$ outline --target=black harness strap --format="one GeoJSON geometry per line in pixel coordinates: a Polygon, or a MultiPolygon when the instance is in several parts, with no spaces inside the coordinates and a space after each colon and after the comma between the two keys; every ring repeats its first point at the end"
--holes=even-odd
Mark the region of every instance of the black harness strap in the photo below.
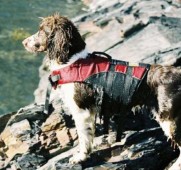
{"type": "Polygon", "coordinates": [[[49,81],[46,93],[45,103],[44,108],[44,114],[48,114],[49,112],[49,100],[51,92],[52,86],[51,82],[49,81]]]}
{"type": "Polygon", "coordinates": [[[112,57],[106,53],[102,52],[95,51],[89,55],[93,56],[100,55],[98,56],[102,55],[105,56],[110,60],[112,60],[112,57]]]}
{"type": "Polygon", "coordinates": [[[45,102],[44,109],[44,114],[48,114],[49,112],[49,103],[51,91],[52,87],[56,88],[57,87],[57,83],[60,78],[60,76],[58,75],[52,76],[50,75],[48,79],[49,80],[48,83],[46,94],[45,102]]]}

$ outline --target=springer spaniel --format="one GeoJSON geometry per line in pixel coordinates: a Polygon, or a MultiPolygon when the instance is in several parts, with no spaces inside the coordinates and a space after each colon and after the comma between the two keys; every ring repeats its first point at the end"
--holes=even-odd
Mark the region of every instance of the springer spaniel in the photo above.
{"type": "MultiPolygon", "coordinates": [[[[121,133],[121,129],[125,118],[125,113],[135,105],[147,105],[153,113],[156,119],[164,131],[166,136],[176,143],[180,150],[181,148],[181,109],[180,105],[181,97],[181,69],[171,66],[151,65],[147,73],[138,89],[133,96],[131,102],[125,104],[122,102],[111,100],[106,100],[111,98],[111,90],[107,90],[110,92],[102,92],[102,102],[97,105],[97,99],[100,98],[100,91],[93,85],[84,81],[63,83],[57,87],[57,91],[59,91],[63,101],[70,110],[74,119],[79,139],[79,152],[69,159],[71,163],[77,163],[86,160],[92,148],[93,139],[95,128],[95,115],[101,111],[107,122],[110,116],[110,112],[119,112],[118,134],[121,133]]],[[[90,57],[86,49],[86,45],[84,41],[81,37],[77,29],[71,21],[65,17],[55,14],[55,15],[43,18],[37,33],[25,39],[23,42],[25,49],[30,52],[46,52],[49,59],[50,69],[52,71],[59,69],[63,69],[78,61],[86,59],[90,57]]],[[[181,169],[181,156],[178,159],[170,169],[181,169]]],[[[122,94],[122,89],[127,85],[122,84],[118,93],[122,94]]],[[[108,79],[104,82],[110,83],[108,79]]],[[[121,136],[117,135],[119,141],[120,137],[121,136]]],[[[108,132],[107,128],[104,132],[108,132]]],[[[96,58],[95,54],[94,58],[96,58]]]]}

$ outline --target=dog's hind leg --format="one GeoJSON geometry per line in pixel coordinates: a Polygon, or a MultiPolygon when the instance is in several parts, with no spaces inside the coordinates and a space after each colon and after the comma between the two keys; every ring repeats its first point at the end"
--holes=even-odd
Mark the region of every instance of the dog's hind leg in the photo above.
{"type": "MultiPolygon", "coordinates": [[[[181,127],[180,122],[181,122],[181,118],[177,118],[180,116],[178,114],[177,116],[172,123],[171,126],[172,140],[173,140],[175,145],[177,145],[180,151],[180,152],[181,154],[181,127]]],[[[175,163],[168,169],[170,170],[181,170],[181,155],[180,154],[175,163]]]]}
{"type": "Polygon", "coordinates": [[[103,108],[101,111],[103,113],[101,113],[103,116],[103,134],[108,134],[109,132],[109,124],[110,118],[109,113],[110,115],[109,110],[103,108]]]}
{"type": "Polygon", "coordinates": [[[116,141],[119,142],[120,141],[122,136],[124,123],[127,112],[127,109],[123,108],[121,108],[120,112],[117,117],[115,121],[116,121],[117,126],[117,130],[116,141]]]}

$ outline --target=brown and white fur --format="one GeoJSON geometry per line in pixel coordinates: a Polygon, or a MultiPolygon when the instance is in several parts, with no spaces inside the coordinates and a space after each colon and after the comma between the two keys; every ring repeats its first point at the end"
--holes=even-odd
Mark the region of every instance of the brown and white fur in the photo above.
{"type": "MultiPolygon", "coordinates": [[[[102,104],[101,109],[104,116],[109,119],[111,112],[115,112],[115,108],[120,114],[120,119],[118,125],[118,135],[121,131],[125,117],[125,113],[132,107],[136,105],[147,105],[154,113],[156,119],[165,133],[165,135],[178,145],[179,149],[181,149],[181,109],[180,105],[181,97],[181,69],[170,66],[152,65],[148,73],[147,77],[134,97],[132,103],[128,106],[121,105],[118,103],[107,104],[105,99],[102,104]]],[[[66,66],[81,58],[86,58],[88,54],[85,43],[73,23],[65,17],[55,14],[55,15],[43,18],[37,33],[27,38],[22,42],[27,51],[32,52],[46,52],[49,58],[50,70],[52,71],[66,66]]],[[[83,83],[71,83],[67,84],[64,84],[57,89],[65,104],[70,110],[73,116],[79,138],[79,152],[73,156],[70,160],[71,163],[77,163],[86,160],[86,159],[91,151],[95,127],[95,116],[100,109],[98,109],[95,103],[96,94],[98,93],[93,87],[83,83]]],[[[169,169],[181,169],[181,158],[179,157],[175,164],[169,169]]],[[[120,137],[121,136],[117,135],[119,141],[120,137]]],[[[106,118],[105,121],[109,121],[106,118]]],[[[105,130],[106,133],[109,130],[105,130]]]]}

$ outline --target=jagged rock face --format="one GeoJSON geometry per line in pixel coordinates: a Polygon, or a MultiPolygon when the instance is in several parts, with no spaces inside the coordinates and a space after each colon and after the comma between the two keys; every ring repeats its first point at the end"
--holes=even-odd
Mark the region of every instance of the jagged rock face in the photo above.
{"type": "Polygon", "coordinates": [[[50,115],[42,125],[41,128],[42,132],[46,132],[58,129],[61,130],[64,126],[65,128],[65,123],[63,118],[62,115],[61,115],[58,113],[54,112],[54,113],[50,115]]]}
{"type": "Polygon", "coordinates": [[[10,126],[8,127],[2,132],[1,137],[5,144],[8,148],[7,148],[6,152],[5,152],[8,158],[11,159],[18,153],[20,154],[25,153],[27,152],[29,148],[28,141],[28,136],[31,129],[30,125],[27,119],[26,119],[19,122],[15,123],[10,127],[10,126]]]}
{"type": "MultiPolygon", "coordinates": [[[[173,160],[178,156],[178,150],[173,148],[166,138],[156,122],[150,118],[149,110],[135,111],[136,114],[130,113],[127,115],[127,119],[125,123],[125,131],[120,142],[115,143],[115,125],[113,121],[111,123],[109,136],[102,135],[102,126],[98,120],[96,126],[97,127],[96,134],[94,151],[89,159],[84,163],[72,166],[68,162],[69,157],[75,152],[76,148],[72,148],[78,143],[76,130],[72,119],[55,90],[52,91],[51,98],[52,111],[49,116],[43,114],[43,106],[47,84],[47,80],[49,73],[46,63],[46,56],[40,68],[40,79],[39,86],[35,92],[35,103],[21,109],[17,112],[0,117],[0,169],[10,169],[32,170],[37,169],[41,170],[58,169],[105,169],[163,169],[171,165],[173,160]]],[[[158,63],[169,65],[181,66],[181,4],[179,0],[155,0],[151,1],[143,0],[114,0],[110,1],[104,0],[85,0],[89,6],[89,10],[84,14],[73,19],[85,39],[89,51],[101,51],[109,53],[114,58],[133,62],[158,63]]]]}
{"type": "Polygon", "coordinates": [[[12,166],[15,168],[26,169],[31,169],[33,170],[42,165],[50,158],[68,149],[72,146],[77,144],[77,135],[74,125],[70,129],[66,125],[66,121],[70,122],[72,121],[70,116],[68,116],[64,119],[63,113],[59,112],[53,112],[49,115],[43,115],[43,107],[35,104],[32,104],[22,109],[16,114],[10,118],[5,129],[1,132],[0,149],[0,161],[2,160],[1,168],[10,166],[9,161],[14,162],[12,166]]]}

